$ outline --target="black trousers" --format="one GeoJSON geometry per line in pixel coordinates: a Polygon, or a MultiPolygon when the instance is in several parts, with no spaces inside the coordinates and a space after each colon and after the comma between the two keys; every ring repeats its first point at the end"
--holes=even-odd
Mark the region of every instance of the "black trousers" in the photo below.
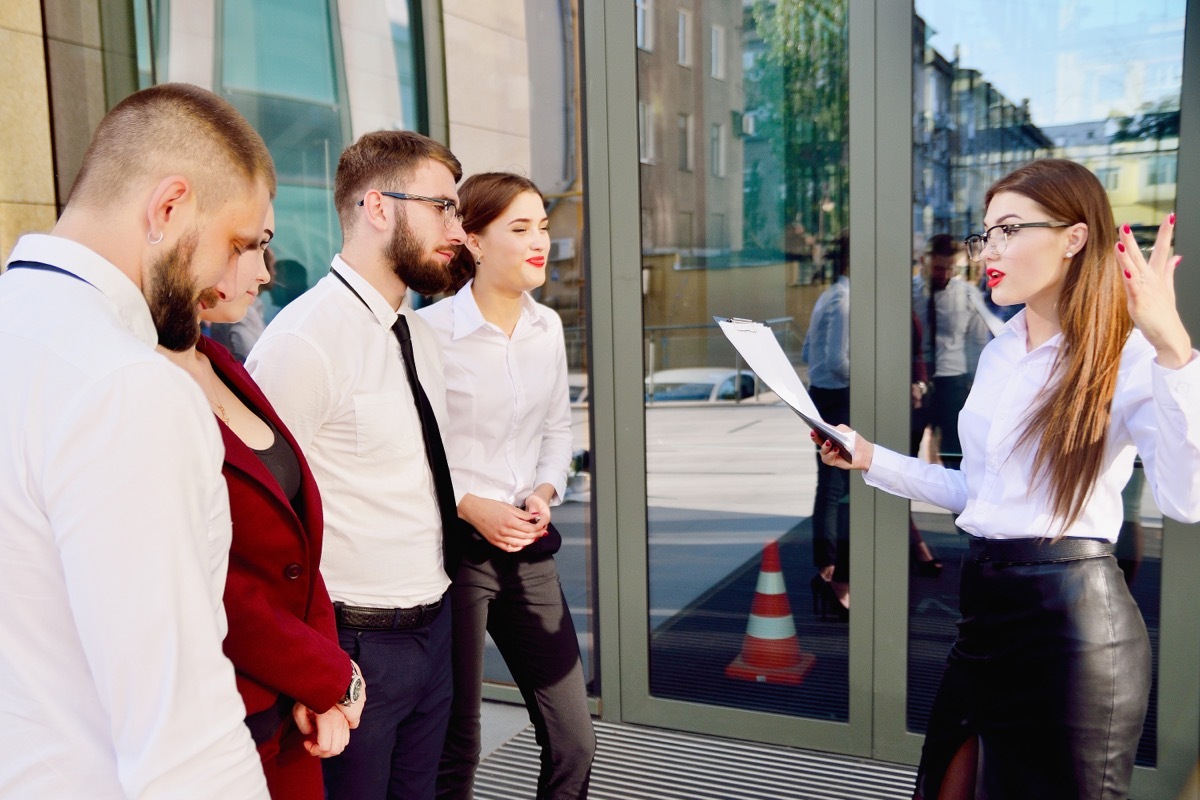
{"type": "Polygon", "coordinates": [[[1066,540],[1056,543],[971,541],[971,558],[964,565],[960,587],[962,619],[932,711],[917,780],[917,795],[934,800],[953,755],[971,735],[979,738],[978,798],[1024,800],[1126,800],[1148,702],[1151,674],[1149,641],[1145,625],[1107,542],[1066,540]]]}
{"type": "Polygon", "coordinates": [[[949,468],[958,468],[963,458],[958,426],[959,415],[967,400],[973,381],[973,375],[963,374],[954,376],[936,377],[932,379],[933,391],[929,401],[931,405],[928,422],[940,431],[940,451],[943,465],[949,468]]]}
{"type": "Polygon", "coordinates": [[[338,633],[341,646],[359,666],[366,682],[367,699],[359,727],[351,732],[350,743],[341,755],[322,761],[328,800],[426,800],[434,797],[439,758],[449,716],[452,686],[450,665],[451,603],[444,601],[438,617],[429,625],[411,630],[368,630],[340,627],[338,633]]]}
{"type": "MultiPolygon", "coordinates": [[[[818,571],[830,565],[835,567],[834,580],[844,582],[849,580],[848,565],[848,537],[840,530],[849,528],[845,525],[839,526],[839,505],[843,504],[849,493],[849,472],[823,463],[818,452],[816,493],[812,515],[812,545],[814,566],[818,571]]],[[[832,425],[849,424],[849,388],[831,389],[811,387],[809,393],[823,420],[832,425]]],[[[842,508],[842,517],[846,518],[846,510],[842,508]]]]}
{"type": "Polygon", "coordinates": [[[522,693],[541,750],[537,800],[576,800],[587,796],[596,741],[590,716],[577,636],[551,554],[527,559],[500,553],[481,563],[462,562],[450,590],[454,616],[453,641],[454,700],[438,774],[437,798],[470,800],[481,749],[480,713],[486,632],[490,633],[522,693]]]}

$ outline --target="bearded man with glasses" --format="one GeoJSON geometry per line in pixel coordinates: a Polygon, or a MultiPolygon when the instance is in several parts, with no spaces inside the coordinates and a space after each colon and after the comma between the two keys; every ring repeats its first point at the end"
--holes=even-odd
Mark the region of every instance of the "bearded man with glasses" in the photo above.
{"type": "Polygon", "coordinates": [[[380,131],[364,135],[341,155],[336,175],[334,201],[343,233],[343,251],[333,257],[331,272],[276,315],[251,353],[246,365],[307,456],[323,498],[325,530],[321,568],[335,611],[340,645],[361,668],[368,690],[361,721],[341,755],[324,760],[324,778],[329,800],[431,799],[449,718],[452,687],[450,609],[443,599],[456,565],[457,513],[439,426],[447,411],[442,357],[430,326],[403,303],[409,291],[435,295],[450,286],[449,265],[465,238],[457,208],[458,160],[442,144],[410,131],[380,131]]]}

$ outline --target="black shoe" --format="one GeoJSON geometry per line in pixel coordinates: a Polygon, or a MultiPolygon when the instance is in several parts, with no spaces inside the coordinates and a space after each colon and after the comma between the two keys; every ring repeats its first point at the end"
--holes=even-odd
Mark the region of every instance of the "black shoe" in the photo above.
{"type": "Polygon", "coordinates": [[[810,581],[813,597],[813,614],[823,621],[849,622],[849,609],[842,605],[830,582],[825,580],[818,572],[810,581]]]}

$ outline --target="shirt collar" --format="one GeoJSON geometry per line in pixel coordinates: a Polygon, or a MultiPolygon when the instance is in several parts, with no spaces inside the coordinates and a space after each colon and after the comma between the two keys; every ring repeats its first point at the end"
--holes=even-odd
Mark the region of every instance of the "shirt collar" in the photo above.
{"type": "MultiPolygon", "coordinates": [[[[1013,336],[1015,344],[1024,352],[1026,347],[1026,342],[1028,338],[1028,328],[1026,318],[1026,310],[1023,308],[1006,323],[1001,331],[1000,336],[1013,336]]],[[[1060,332],[1051,337],[1040,346],[1029,352],[1030,355],[1044,348],[1058,349],[1062,342],[1062,333],[1060,332]]]]}
{"type": "Polygon", "coordinates": [[[389,329],[395,324],[399,314],[379,292],[338,254],[334,256],[331,266],[333,270],[350,284],[371,312],[382,326],[389,329]]]}
{"type": "Polygon", "coordinates": [[[137,338],[153,348],[158,342],[158,334],[145,297],[131,279],[113,264],[81,243],[59,236],[47,234],[27,234],[18,241],[7,262],[22,261],[36,261],[50,264],[73,274],[95,287],[111,302],[121,321],[137,338]]]}
{"type": "MultiPolygon", "coordinates": [[[[452,298],[453,322],[453,339],[457,340],[470,335],[481,328],[489,324],[478,307],[472,291],[473,280],[469,280],[452,298]]],[[[528,324],[546,327],[545,321],[537,311],[537,302],[525,291],[521,296],[521,319],[528,324]]]]}

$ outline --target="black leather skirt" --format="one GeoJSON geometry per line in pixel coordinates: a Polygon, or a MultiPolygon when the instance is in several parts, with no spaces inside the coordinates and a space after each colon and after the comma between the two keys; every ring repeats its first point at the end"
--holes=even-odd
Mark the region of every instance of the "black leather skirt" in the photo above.
{"type": "Polygon", "coordinates": [[[1086,539],[999,541],[973,539],[959,589],[962,619],[931,714],[917,781],[917,796],[934,800],[951,759],[968,737],[979,737],[978,798],[1125,800],[1148,703],[1151,678],[1150,646],[1145,624],[1106,541],[1086,539]]]}

